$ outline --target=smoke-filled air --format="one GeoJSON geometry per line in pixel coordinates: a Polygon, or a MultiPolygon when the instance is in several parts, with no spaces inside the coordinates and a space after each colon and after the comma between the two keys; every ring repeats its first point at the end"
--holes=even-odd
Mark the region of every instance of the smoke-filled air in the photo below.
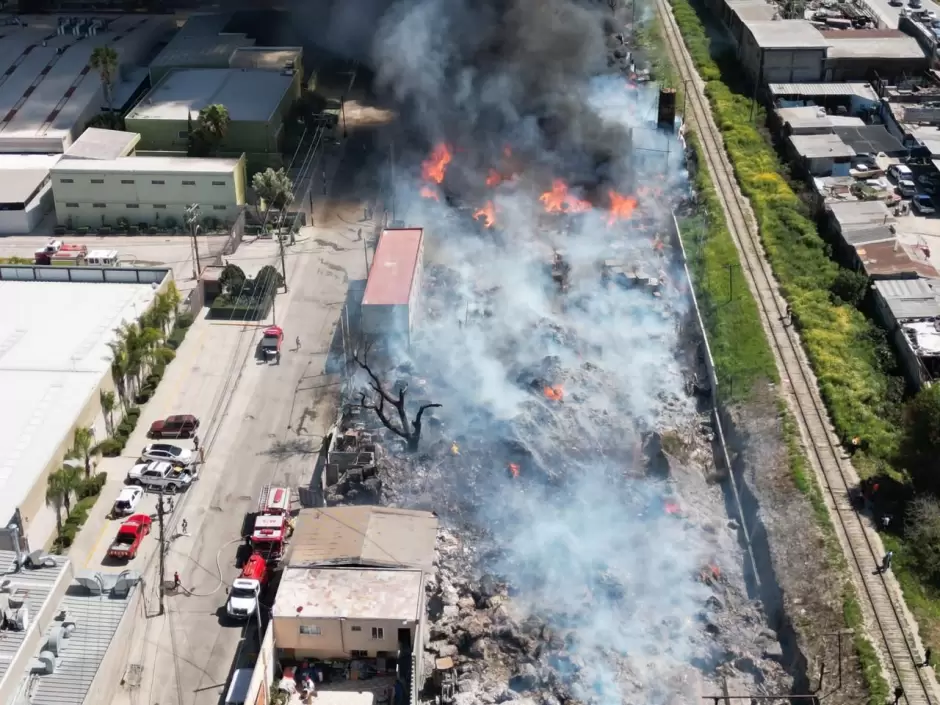
{"type": "MultiPolygon", "coordinates": [[[[406,382],[410,409],[429,402],[418,452],[409,454],[390,432],[382,438],[391,456],[383,493],[392,505],[436,510],[447,533],[431,605],[431,645],[456,639],[462,664],[460,693],[465,704],[530,697],[534,703],[692,703],[717,690],[722,665],[760,642],[764,619],[744,594],[740,550],[725,512],[700,414],[688,389],[697,371],[688,345],[689,293],[671,230],[672,206],[689,193],[680,139],[655,130],[658,90],[645,81],[629,46],[630,7],[612,12],[609,3],[569,0],[419,0],[392,4],[374,22],[370,54],[377,94],[394,103],[401,120],[395,136],[395,219],[425,230],[424,274],[414,336],[400,341],[382,374],[390,388],[406,382]],[[725,623],[721,615],[725,601],[736,601],[739,620],[725,623]],[[717,582],[724,582],[722,599],[714,597],[717,582]]],[[[755,691],[769,678],[787,687],[782,668],[762,662],[758,646],[750,669],[739,667],[737,676],[755,691]]]]}

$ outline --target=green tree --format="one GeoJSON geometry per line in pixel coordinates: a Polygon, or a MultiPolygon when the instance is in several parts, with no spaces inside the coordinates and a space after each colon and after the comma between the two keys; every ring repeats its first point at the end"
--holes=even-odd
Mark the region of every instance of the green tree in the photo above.
{"type": "Polygon", "coordinates": [[[904,535],[912,556],[916,563],[919,573],[935,585],[940,585],[940,503],[934,498],[923,494],[909,503],[905,509],[904,535]]]}
{"type": "Polygon", "coordinates": [[[940,385],[932,385],[921,390],[905,409],[901,450],[902,461],[917,488],[937,493],[940,489],[940,385]]]}
{"type": "Polygon", "coordinates": [[[46,505],[54,507],[56,514],[57,531],[61,534],[62,530],[62,522],[61,511],[65,507],[68,517],[71,507],[71,496],[80,483],[80,471],[76,468],[63,467],[59,470],[50,474],[48,478],[45,500],[46,505]]]}
{"type": "Polygon", "coordinates": [[[869,278],[864,274],[844,268],[840,268],[830,287],[830,292],[834,298],[857,308],[861,303],[866,295],[869,284],[869,278]]]}
{"type": "Polygon", "coordinates": [[[284,280],[280,272],[273,265],[265,265],[258,273],[255,278],[253,284],[253,293],[256,297],[274,293],[279,288],[283,286],[284,280]]]}
{"type": "Polygon", "coordinates": [[[113,413],[116,407],[116,396],[114,392],[110,391],[100,391],[100,401],[103,414],[104,414],[108,434],[113,433],[114,424],[113,421],[113,413]]]}
{"type": "Polygon", "coordinates": [[[92,117],[85,127],[93,127],[103,129],[125,131],[125,125],[124,118],[119,114],[111,112],[102,112],[92,117]]]}
{"type": "Polygon", "coordinates": [[[273,209],[282,210],[293,200],[293,183],[283,168],[276,170],[268,167],[265,171],[256,173],[252,179],[252,186],[256,193],[263,201],[267,209],[273,209]]]}
{"type": "Polygon", "coordinates": [[[80,427],[75,430],[73,441],[72,451],[76,457],[83,460],[85,469],[85,478],[91,477],[91,462],[92,450],[94,447],[94,431],[89,427],[80,427]]]}
{"type": "Polygon", "coordinates": [[[201,109],[198,116],[197,135],[205,144],[210,152],[217,154],[220,146],[226,135],[231,121],[226,106],[219,104],[213,104],[201,109]]]}
{"type": "Polygon", "coordinates": [[[236,265],[230,263],[225,265],[219,277],[219,281],[223,291],[228,297],[233,298],[237,297],[244,287],[247,278],[243,270],[236,265]]]}
{"type": "Polygon", "coordinates": [[[128,398],[127,380],[129,365],[128,356],[124,341],[119,329],[116,330],[117,335],[116,339],[108,343],[112,356],[111,370],[120,401],[123,407],[127,408],[128,398]]]}
{"type": "Polygon", "coordinates": [[[91,68],[98,71],[104,90],[109,110],[113,111],[113,94],[112,90],[114,81],[118,67],[118,56],[116,50],[110,46],[101,46],[94,49],[91,55],[90,62],[91,68]]]}

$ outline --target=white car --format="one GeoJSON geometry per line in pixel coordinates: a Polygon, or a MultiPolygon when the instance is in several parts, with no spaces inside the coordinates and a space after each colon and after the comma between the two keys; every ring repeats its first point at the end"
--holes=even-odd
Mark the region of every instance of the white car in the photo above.
{"type": "Polygon", "coordinates": [[[185,466],[193,463],[195,459],[195,455],[194,451],[182,448],[171,444],[159,443],[150,444],[143,448],[141,455],[142,459],[167,461],[176,464],[185,466]]]}
{"type": "Polygon", "coordinates": [[[113,506],[112,515],[114,518],[132,515],[144,494],[143,490],[139,487],[127,487],[122,490],[113,506]]]}
{"type": "Polygon", "coordinates": [[[904,197],[913,197],[917,192],[916,184],[911,179],[902,179],[898,181],[898,192],[904,197]]]}
{"type": "Polygon", "coordinates": [[[127,476],[128,483],[140,485],[145,488],[171,492],[187,488],[192,482],[192,475],[166,461],[147,461],[143,460],[131,468],[127,476]]]}

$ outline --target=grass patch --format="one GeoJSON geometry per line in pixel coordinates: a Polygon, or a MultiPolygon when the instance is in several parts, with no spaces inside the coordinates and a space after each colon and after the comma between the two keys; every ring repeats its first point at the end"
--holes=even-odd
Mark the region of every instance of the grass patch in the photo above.
{"type": "MultiPolygon", "coordinates": [[[[758,383],[777,382],[779,378],[771,348],[762,327],[757,304],[739,271],[740,259],[704,160],[704,154],[696,135],[690,131],[686,136],[698,162],[694,183],[704,215],[696,215],[680,223],[695,291],[698,298],[712,353],[724,403],[748,399],[758,383]]],[[[797,424],[784,401],[778,397],[777,402],[786,445],[788,466],[795,486],[810,502],[816,523],[822,530],[828,562],[839,575],[846,575],[846,563],[821,491],[801,447],[797,424]]],[[[882,705],[889,697],[889,687],[883,676],[880,661],[864,627],[861,610],[852,583],[845,579],[842,594],[843,618],[847,627],[854,629],[853,643],[868,691],[870,705],[882,705]]],[[[641,39],[649,45],[652,56],[666,56],[670,76],[672,72],[657,23],[648,28],[641,39]]],[[[711,63],[707,35],[695,16],[700,33],[693,42],[686,41],[697,65],[702,57],[711,63]]],[[[699,70],[705,81],[717,81],[720,77],[715,66],[714,73],[699,70]]],[[[682,0],[671,0],[675,4],[689,5],[682,0]]]]}
{"type": "Polygon", "coordinates": [[[857,455],[867,473],[884,467],[897,451],[900,410],[889,372],[895,360],[890,353],[886,356],[881,333],[861,312],[829,295],[840,269],[829,257],[830,252],[801,200],[784,178],[785,168],[756,126],[764,121],[762,112],[756,111],[757,123],[751,122],[752,102],[748,96],[733,92],[724,81],[719,63],[713,60],[709,38],[695,7],[687,0],[670,0],[685,42],[706,87],[716,124],[723,136],[736,176],[756,215],[762,242],[784,294],[791,306],[819,382],[820,391],[839,434],[844,440],[859,434],[868,444],[868,451],[857,455]]]}

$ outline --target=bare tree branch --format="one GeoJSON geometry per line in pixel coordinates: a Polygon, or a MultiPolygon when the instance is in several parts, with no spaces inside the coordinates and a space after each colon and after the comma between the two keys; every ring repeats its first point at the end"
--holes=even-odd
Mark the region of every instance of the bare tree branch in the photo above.
{"type": "Polygon", "coordinates": [[[375,412],[380,421],[387,429],[406,440],[410,440],[408,435],[393,425],[384,412],[384,400],[380,396],[378,405],[373,404],[366,402],[366,396],[363,392],[361,396],[361,402],[359,406],[364,409],[371,410],[375,412]]]}

